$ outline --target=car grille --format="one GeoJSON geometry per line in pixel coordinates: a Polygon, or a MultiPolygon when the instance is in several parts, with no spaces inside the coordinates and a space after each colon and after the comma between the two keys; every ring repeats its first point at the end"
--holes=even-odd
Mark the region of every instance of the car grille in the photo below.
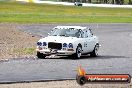
{"type": "Polygon", "coordinates": [[[60,43],[49,42],[48,44],[48,48],[61,50],[62,48],[62,44],[60,43]]]}

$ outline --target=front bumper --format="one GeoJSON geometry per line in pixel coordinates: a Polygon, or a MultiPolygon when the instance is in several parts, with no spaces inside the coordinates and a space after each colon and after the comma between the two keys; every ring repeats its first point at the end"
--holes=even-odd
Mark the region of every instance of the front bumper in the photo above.
{"type": "Polygon", "coordinates": [[[66,50],[61,50],[49,49],[41,49],[43,50],[36,49],[36,51],[42,53],[46,55],[50,55],[54,54],[59,56],[63,56],[72,55],[76,52],[73,50],[70,51],[66,50]]]}

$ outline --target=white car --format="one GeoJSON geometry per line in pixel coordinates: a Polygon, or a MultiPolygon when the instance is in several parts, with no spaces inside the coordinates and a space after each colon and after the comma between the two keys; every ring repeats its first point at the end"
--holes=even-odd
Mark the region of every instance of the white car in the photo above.
{"type": "Polygon", "coordinates": [[[87,28],[88,27],[74,26],[56,26],[58,27],[54,27],[50,34],[46,37],[41,39],[37,42],[37,50],[36,48],[37,53],[37,57],[40,58],[44,58],[49,55],[66,56],[72,56],[72,58],[77,59],[79,59],[80,58],[82,54],[90,54],[90,56],[95,57],[98,55],[99,44],[98,37],[97,37],[92,33],[91,29],[87,28]]]}

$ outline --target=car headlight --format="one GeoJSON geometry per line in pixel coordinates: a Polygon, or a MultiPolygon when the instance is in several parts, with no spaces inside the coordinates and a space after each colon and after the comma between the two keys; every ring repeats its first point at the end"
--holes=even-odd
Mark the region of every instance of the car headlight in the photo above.
{"type": "Polygon", "coordinates": [[[71,48],[73,48],[73,44],[71,43],[69,43],[68,47],[71,48]]]}
{"type": "Polygon", "coordinates": [[[45,42],[43,42],[43,46],[46,46],[48,44],[45,42]]]}
{"type": "Polygon", "coordinates": [[[67,44],[65,43],[63,43],[63,47],[67,47],[67,44]]]}
{"type": "Polygon", "coordinates": [[[41,42],[37,42],[37,43],[38,46],[42,46],[42,43],[41,42]]]}

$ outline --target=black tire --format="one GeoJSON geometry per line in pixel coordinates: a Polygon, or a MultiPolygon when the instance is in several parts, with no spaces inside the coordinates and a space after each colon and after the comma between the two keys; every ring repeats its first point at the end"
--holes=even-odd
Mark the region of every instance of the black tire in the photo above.
{"type": "Polygon", "coordinates": [[[91,57],[97,57],[98,56],[99,44],[96,44],[94,48],[94,49],[90,54],[91,57]]]}
{"type": "Polygon", "coordinates": [[[45,59],[46,55],[42,54],[44,53],[37,52],[37,57],[43,59],[45,59]]]}
{"type": "Polygon", "coordinates": [[[71,56],[75,59],[80,59],[82,54],[82,47],[80,46],[78,46],[76,50],[76,53],[71,56]]]}
{"type": "Polygon", "coordinates": [[[79,85],[84,85],[86,82],[87,81],[85,77],[83,76],[78,76],[77,75],[76,80],[79,85]]]}

